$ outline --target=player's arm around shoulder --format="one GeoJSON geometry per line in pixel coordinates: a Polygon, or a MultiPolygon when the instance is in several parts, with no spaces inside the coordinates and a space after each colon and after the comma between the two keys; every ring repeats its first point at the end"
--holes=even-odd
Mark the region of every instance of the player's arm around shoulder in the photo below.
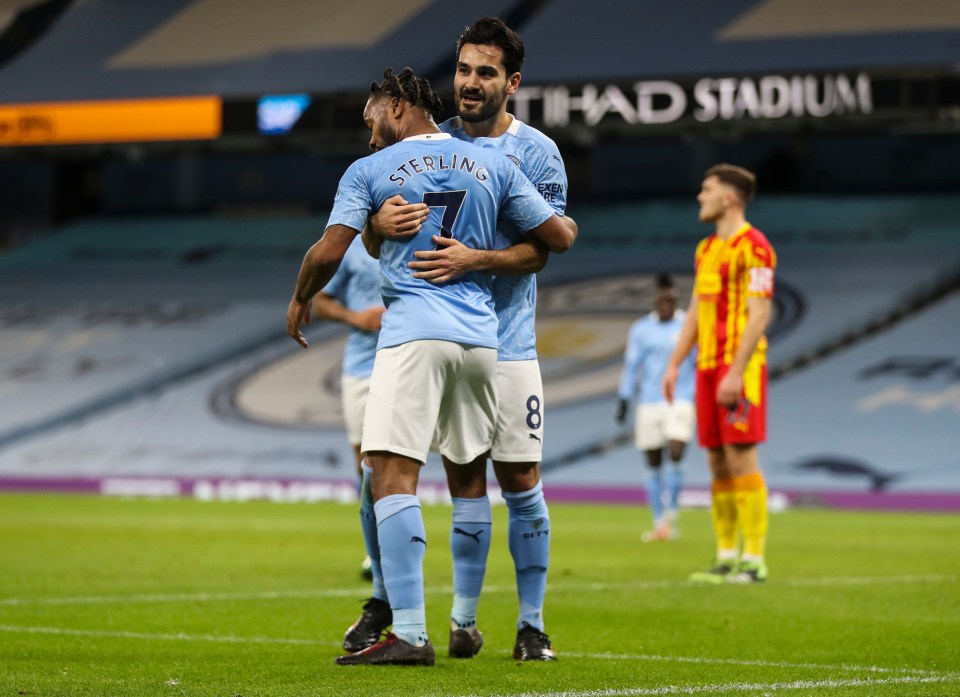
{"type": "Polygon", "coordinates": [[[564,222],[565,217],[555,214],[528,232],[545,244],[551,253],[564,253],[572,247],[578,234],[578,230],[572,229],[564,222]]]}
{"type": "Polygon", "coordinates": [[[415,252],[415,260],[408,263],[408,267],[414,271],[414,277],[436,283],[442,283],[454,280],[470,272],[476,271],[499,275],[525,275],[538,272],[545,266],[549,255],[549,249],[544,243],[534,237],[528,236],[516,244],[504,249],[492,250],[474,249],[453,238],[446,238],[436,235],[431,238],[437,248],[433,250],[422,250],[415,252]]]}
{"type": "MultiPolygon", "coordinates": [[[[527,163],[524,168],[524,173],[547,203],[555,210],[566,230],[560,234],[559,245],[565,247],[564,252],[572,247],[577,238],[579,231],[576,221],[566,214],[568,182],[564,161],[555,143],[540,132],[530,128],[529,130],[539,137],[529,140],[530,146],[527,151],[527,163]]],[[[555,251],[551,246],[551,251],[555,251]]]]}
{"type": "Polygon", "coordinates": [[[368,219],[367,226],[371,231],[372,235],[385,239],[405,239],[416,235],[421,229],[429,214],[429,207],[423,202],[408,203],[404,197],[399,194],[395,194],[386,200],[380,208],[368,219]]]}

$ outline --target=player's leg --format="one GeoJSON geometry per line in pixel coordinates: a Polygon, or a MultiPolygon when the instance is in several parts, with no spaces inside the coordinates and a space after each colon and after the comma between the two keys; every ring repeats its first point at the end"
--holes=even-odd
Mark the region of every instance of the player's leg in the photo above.
{"type": "Polygon", "coordinates": [[[675,400],[668,408],[667,418],[664,433],[667,443],[666,449],[671,463],[666,473],[667,495],[667,509],[666,516],[671,526],[671,536],[675,538],[679,537],[679,501],[684,479],[684,474],[681,463],[685,453],[686,446],[693,436],[694,416],[694,407],[692,402],[681,400],[675,400]]]}
{"type": "Polygon", "coordinates": [[[419,501],[416,496],[416,486],[421,462],[405,456],[383,452],[372,452],[368,454],[373,470],[372,486],[385,585],[393,613],[393,632],[401,639],[415,646],[423,646],[428,640],[426,629],[422,566],[426,548],[426,535],[419,501]]]}
{"type": "Polygon", "coordinates": [[[340,665],[434,665],[434,651],[426,630],[422,566],[426,548],[426,535],[419,502],[415,494],[419,473],[422,462],[406,456],[384,451],[369,451],[366,456],[373,470],[371,484],[377,521],[383,575],[393,617],[393,630],[380,641],[362,651],[338,657],[335,662],[340,665]]]}
{"type": "MultiPolygon", "coordinates": [[[[369,377],[359,377],[343,374],[341,378],[341,402],[348,440],[354,452],[356,469],[358,480],[358,493],[362,498],[363,472],[363,459],[360,447],[362,435],[363,416],[366,399],[369,388],[369,377]]],[[[374,581],[374,573],[371,557],[368,552],[361,564],[361,577],[369,581],[374,581]]],[[[361,510],[361,527],[364,533],[365,546],[369,549],[370,542],[367,538],[367,533],[363,526],[363,511],[361,510]]]]}
{"type": "Polygon", "coordinates": [[[379,548],[373,498],[370,489],[370,479],[372,472],[364,463],[361,448],[364,409],[370,385],[370,378],[343,374],[341,378],[341,399],[348,440],[353,448],[360,483],[359,494],[360,506],[359,517],[366,555],[361,565],[361,576],[373,582],[371,596],[365,601],[360,617],[348,628],[343,640],[343,649],[351,653],[360,651],[376,643],[381,635],[392,624],[392,615],[384,586],[380,565],[379,548]]]}
{"type": "Polygon", "coordinates": [[[641,538],[644,542],[664,540],[669,538],[669,530],[666,523],[663,499],[663,477],[662,470],[664,438],[663,434],[665,405],[648,403],[637,405],[635,421],[635,443],[638,448],[644,451],[647,464],[647,470],[645,480],[646,495],[652,518],[652,529],[642,533],[641,538]]]}
{"type": "Polygon", "coordinates": [[[649,531],[645,531],[640,539],[646,542],[668,539],[669,531],[666,519],[663,497],[664,489],[662,465],[663,459],[663,452],[662,448],[644,450],[647,463],[647,474],[645,484],[648,503],[651,513],[653,528],[649,531]]]}
{"type": "Polygon", "coordinates": [[[712,505],[711,509],[717,545],[717,560],[721,562],[735,562],[739,555],[739,542],[737,534],[737,511],[732,473],[726,457],[725,449],[721,447],[708,449],[707,457],[712,476],[711,489],[712,505]]]}
{"type": "Polygon", "coordinates": [[[765,552],[768,528],[768,497],[767,488],[759,466],[756,443],[765,441],[766,367],[751,361],[744,373],[744,393],[735,410],[731,411],[724,425],[725,457],[730,469],[739,524],[744,543],[743,554],[736,573],[729,576],[728,581],[746,583],[761,582],[767,579],[765,552]]]}
{"type": "Polygon", "coordinates": [[[671,539],[676,539],[680,537],[679,518],[679,502],[684,480],[684,472],[680,464],[686,444],[680,441],[668,440],[666,449],[670,462],[669,466],[665,467],[665,477],[666,501],[664,517],[668,526],[671,539]]]}
{"type": "MultiPolygon", "coordinates": [[[[374,558],[370,553],[371,542],[375,548],[377,541],[368,539],[368,531],[365,521],[370,519],[365,515],[363,490],[364,484],[364,459],[360,450],[359,442],[353,445],[359,479],[359,487],[358,492],[361,505],[360,509],[361,527],[365,544],[366,554],[361,564],[360,574],[363,579],[374,583],[382,585],[382,577],[379,571],[379,558],[377,553],[377,571],[374,570],[374,558]]],[[[369,503],[369,510],[365,513],[372,514],[372,498],[369,503]]],[[[375,521],[371,527],[375,531],[375,521]]]]}
{"type": "Polygon", "coordinates": [[[736,509],[731,476],[726,462],[721,433],[721,419],[725,416],[716,401],[715,396],[718,377],[716,370],[697,370],[696,413],[699,442],[707,451],[707,459],[711,474],[711,517],[716,538],[716,560],[706,572],[696,572],[690,575],[690,580],[696,582],[721,583],[735,566],[738,555],[736,516],[736,509]]]}
{"type": "Polygon", "coordinates": [[[461,465],[444,458],[444,464],[453,506],[450,541],[453,565],[454,594],[448,650],[451,657],[468,658],[478,654],[484,640],[477,626],[477,611],[487,564],[492,528],[492,511],[486,488],[487,453],[484,453],[472,463],[461,465]]]}
{"type": "Polygon", "coordinates": [[[514,648],[514,658],[522,661],[539,660],[556,660],[556,655],[544,628],[543,610],[549,564],[550,538],[551,534],[549,512],[540,478],[538,463],[499,462],[494,459],[494,468],[508,511],[508,535],[509,547],[514,563],[520,609],[517,624],[517,637],[514,648]]]}
{"type": "Polygon", "coordinates": [[[508,509],[508,536],[510,552],[514,561],[520,609],[517,624],[518,633],[514,648],[514,657],[520,660],[556,660],[556,655],[544,630],[543,609],[549,563],[550,533],[549,511],[543,493],[539,467],[542,456],[544,429],[544,408],[542,382],[538,361],[499,361],[497,371],[500,400],[496,435],[491,452],[495,474],[508,509]]]}
{"type": "Polygon", "coordinates": [[[371,568],[373,585],[371,596],[364,604],[361,616],[346,632],[343,642],[343,648],[350,653],[363,650],[376,643],[381,635],[392,623],[392,613],[382,576],[378,533],[371,485],[372,469],[365,463],[362,467],[363,475],[360,496],[360,514],[361,526],[368,556],[371,561],[371,568]]]}
{"type": "Polygon", "coordinates": [[[430,665],[434,664],[434,651],[426,630],[423,578],[423,562],[427,540],[416,488],[420,468],[427,456],[447,382],[460,370],[460,347],[450,342],[436,341],[414,341],[377,352],[364,418],[362,448],[372,469],[371,487],[384,584],[392,611],[393,631],[386,639],[358,653],[339,657],[337,663],[343,665],[405,664],[430,665]]]}
{"type": "Polygon", "coordinates": [[[767,571],[765,560],[765,550],[768,527],[768,503],[767,488],[762,474],[757,463],[757,448],[753,445],[726,445],[728,461],[734,474],[733,479],[734,494],[739,524],[743,535],[744,545],[741,561],[736,570],[727,580],[731,582],[749,583],[766,581],[767,571]]]}
{"type": "Polygon", "coordinates": [[[492,525],[492,514],[486,492],[486,464],[495,429],[498,399],[496,376],[496,350],[465,346],[463,368],[444,397],[437,428],[437,446],[443,458],[454,507],[450,537],[454,568],[454,596],[448,649],[451,657],[468,658],[477,654],[483,644],[483,637],[476,625],[478,605],[487,563],[492,525]]]}

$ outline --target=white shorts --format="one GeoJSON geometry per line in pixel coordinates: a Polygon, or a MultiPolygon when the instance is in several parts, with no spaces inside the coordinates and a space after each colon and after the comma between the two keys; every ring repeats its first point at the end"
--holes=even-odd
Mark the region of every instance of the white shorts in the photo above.
{"type": "Polygon", "coordinates": [[[694,424],[694,405],[691,401],[676,400],[671,404],[664,402],[652,404],[640,404],[636,410],[635,425],[635,446],[641,450],[652,450],[664,447],[668,441],[688,442],[692,439],[694,424]]]}
{"type": "Polygon", "coordinates": [[[496,433],[491,451],[491,458],[499,462],[538,463],[542,460],[544,430],[544,408],[542,379],[538,361],[534,359],[519,361],[497,361],[497,383],[499,395],[499,406],[496,433]]]}
{"type": "Polygon", "coordinates": [[[488,451],[492,444],[497,411],[496,365],[497,349],[468,346],[441,340],[418,340],[377,351],[363,422],[362,452],[387,451],[425,462],[435,432],[439,452],[455,463],[468,463],[488,451]]]}
{"type": "Polygon", "coordinates": [[[361,442],[364,412],[371,379],[367,377],[362,378],[343,374],[341,378],[341,397],[343,414],[349,443],[353,446],[359,446],[361,442]]]}

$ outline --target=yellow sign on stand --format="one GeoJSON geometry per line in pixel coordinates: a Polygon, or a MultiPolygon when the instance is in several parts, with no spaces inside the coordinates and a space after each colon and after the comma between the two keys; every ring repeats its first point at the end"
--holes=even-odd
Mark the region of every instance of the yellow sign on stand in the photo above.
{"type": "Polygon", "coordinates": [[[222,103],[220,97],[208,96],[192,97],[0,105],[0,146],[29,146],[165,141],[211,140],[218,138],[222,131],[222,103]]]}

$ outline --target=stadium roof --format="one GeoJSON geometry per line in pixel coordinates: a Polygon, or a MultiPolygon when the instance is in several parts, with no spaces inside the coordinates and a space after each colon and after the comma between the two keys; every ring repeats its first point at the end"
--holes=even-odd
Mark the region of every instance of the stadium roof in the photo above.
{"type": "Polygon", "coordinates": [[[10,64],[0,69],[0,103],[176,96],[208,94],[237,97],[279,92],[310,92],[316,94],[366,90],[372,80],[380,78],[385,67],[411,67],[424,75],[441,65],[452,74],[456,38],[466,25],[484,14],[508,15],[518,0],[465,0],[454,3],[435,0],[356,0],[345,2],[322,0],[142,0],[135,2],[78,0],[39,41],[10,64]]]}
{"type": "Polygon", "coordinates": [[[780,71],[815,71],[923,68],[957,68],[960,64],[960,3],[949,0],[732,0],[678,3],[665,0],[637,0],[627,3],[610,0],[553,0],[522,32],[528,46],[551,46],[550,51],[530,50],[523,78],[528,83],[734,74],[780,71]]]}
{"type": "Polygon", "coordinates": [[[516,24],[529,48],[523,79],[527,84],[785,71],[933,68],[952,72],[960,63],[960,3],[950,0],[702,0],[687,0],[682,7],[668,0],[560,0],[532,1],[354,0],[348,3],[312,0],[148,0],[135,2],[77,0],[36,43],[0,70],[0,103],[14,103],[213,94],[231,98],[282,92],[325,94],[363,90],[388,67],[411,66],[420,73],[442,78],[451,73],[454,39],[466,24],[487,13],[519,19],[516,24]]]}

